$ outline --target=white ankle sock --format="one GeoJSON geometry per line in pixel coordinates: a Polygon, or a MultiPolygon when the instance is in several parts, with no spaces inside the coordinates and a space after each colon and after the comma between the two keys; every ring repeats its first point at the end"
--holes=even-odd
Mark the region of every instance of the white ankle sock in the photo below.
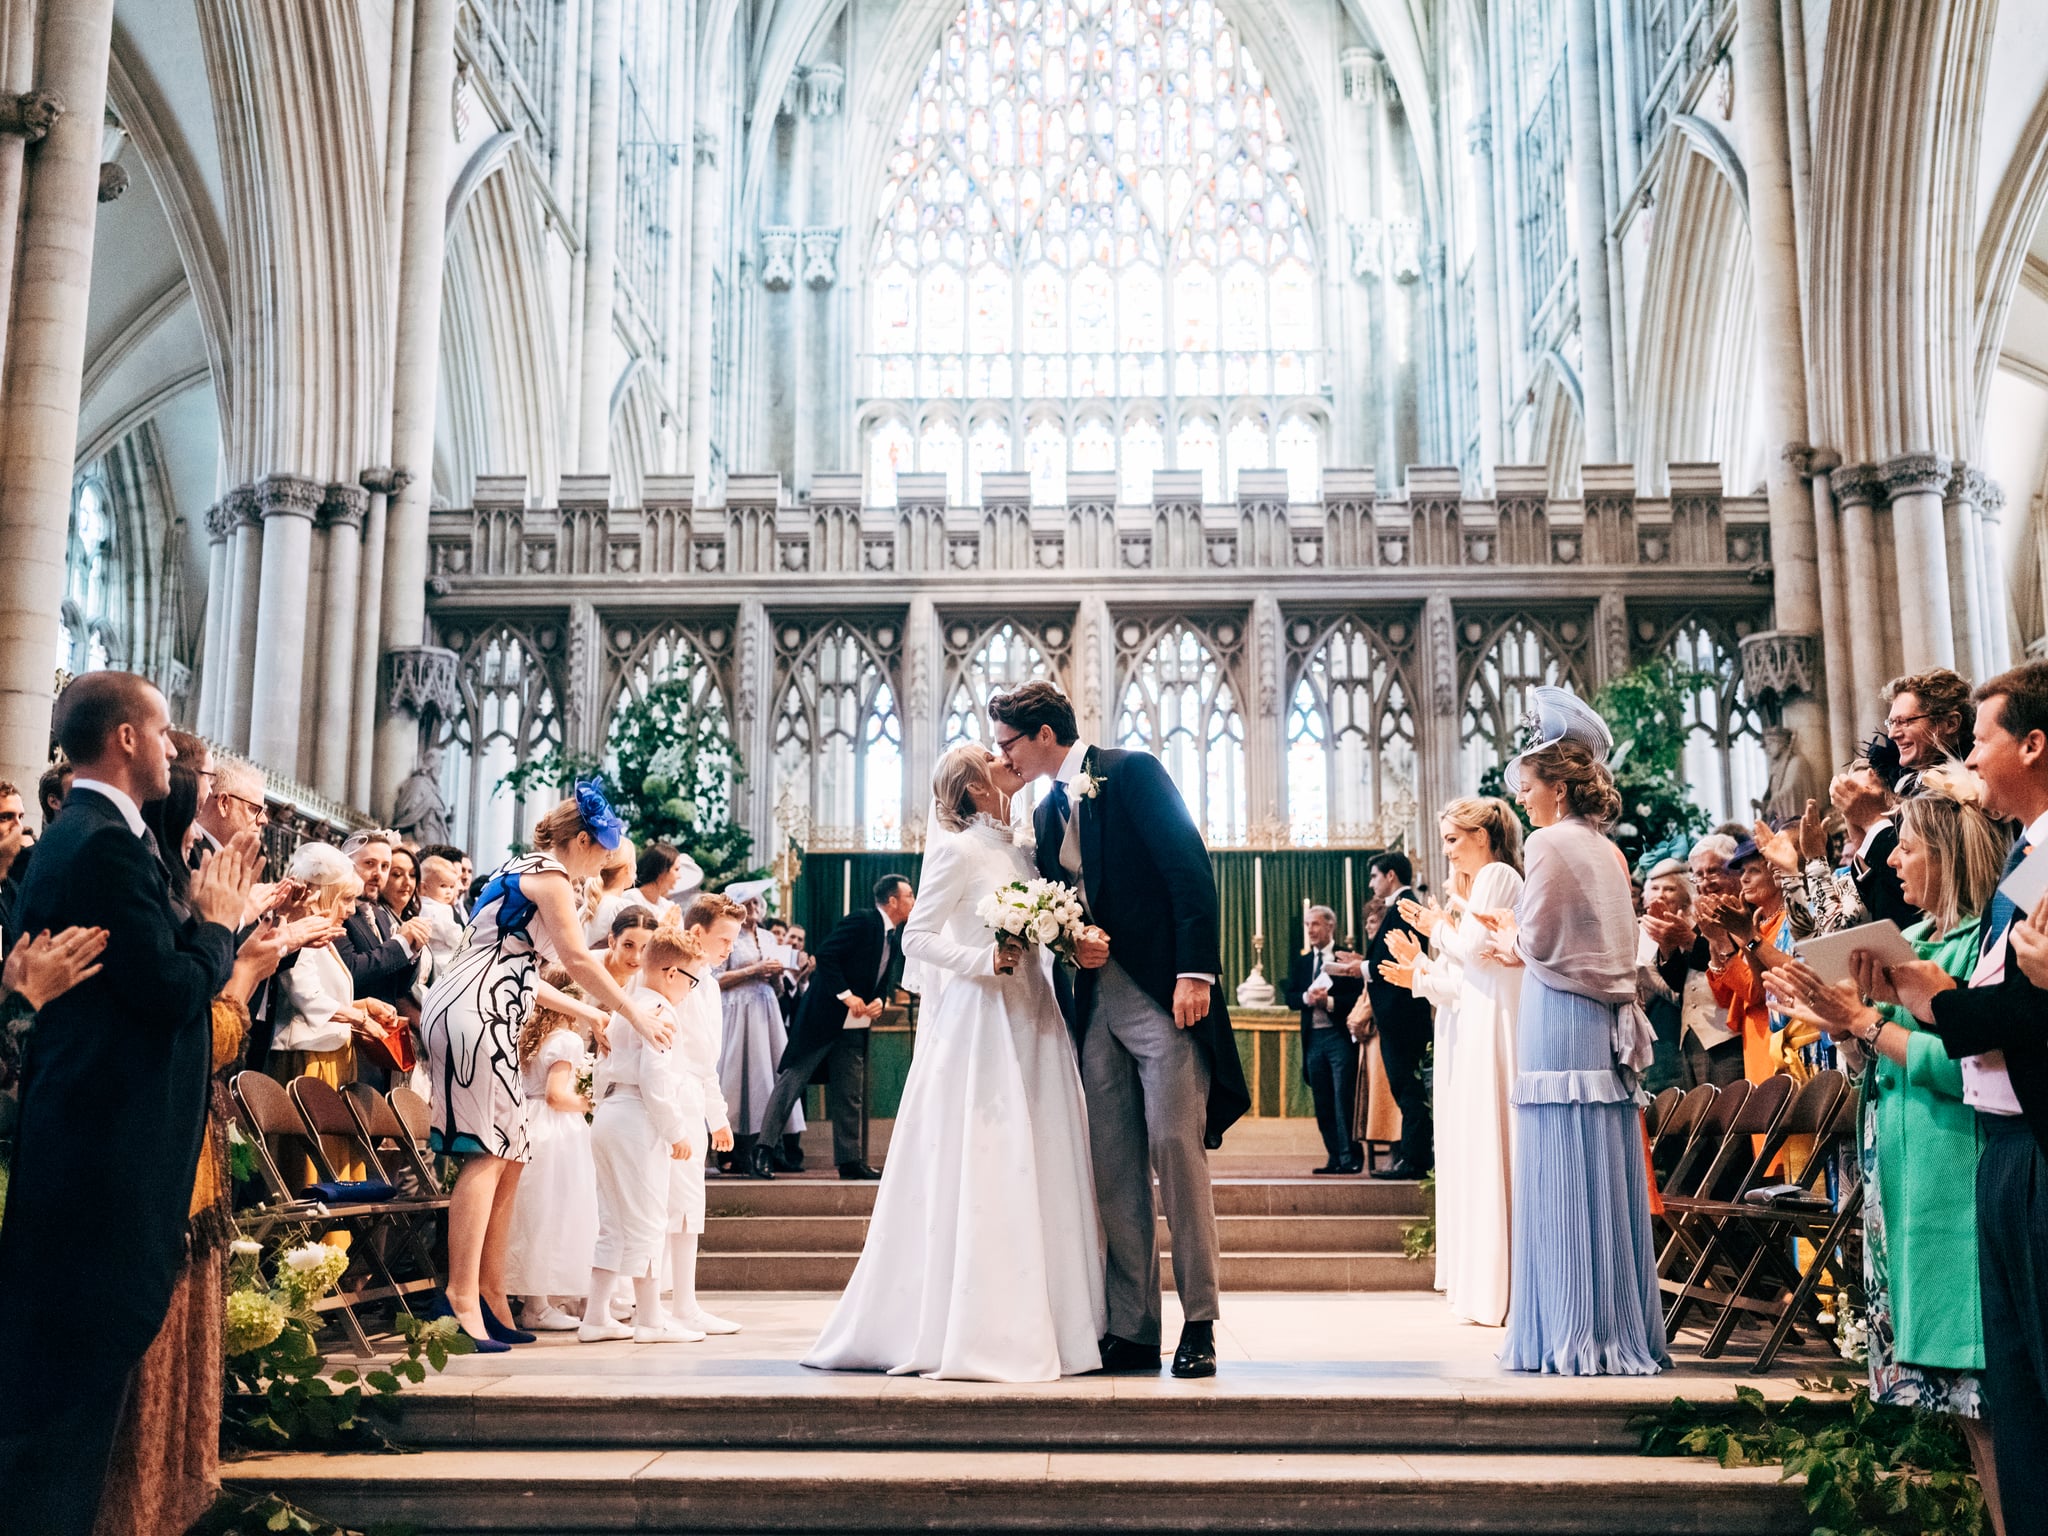
{"type": "Polygon", "coordinates": [[[608,1321],[608,1306],[618,1278],[617,1272],[601,1268],[593,1268],[583,1316],[586,1322],[596,1324],[608,1321]]]}
{"type": "Polygon", "coordinates": [[[702,1310],[696,1297],[695,1276],[699,1235],[693,1232],[671,1233],[670,1246],[673,1279],[672,1312],[677,1318],[687,1320],[702,1310]]]}
{"type": "Polygon", "coordinates": [[[634,1278],[632,1283],[635,1302],[634,1327],[660,1329],[664,1322],[660,1306],[658,1280],[652,1277],[634,1278]]]}

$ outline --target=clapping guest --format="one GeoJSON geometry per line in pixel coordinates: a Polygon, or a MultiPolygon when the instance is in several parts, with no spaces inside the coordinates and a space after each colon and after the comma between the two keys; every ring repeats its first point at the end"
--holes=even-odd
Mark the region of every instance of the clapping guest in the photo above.
{"type": "Polygon", "coordinates": [[[1420,1179],[1434,1166],[1434,1137],[1428,1093],[1422,1077],[1423,1058],[1432,1041],[1433,1023],[1429,1001],[1413,994],[1405,983],[1388,980],[1383,966],[1397,959],[1392,948],[1393,935],[1418,936],[1399,908],[1403,899],[1413,899],[1412,866],[1407,856],[1397,850],[1375,855],[1369,864],[1370,890],[1383,905],[1384,915],[1373,929],[1365,953],[1365,985],[1390,1091],[1401,1112],[1401,1137],[1392,1167],[1374,1172],[1374,1178],[1420,1179]]]}
{"type": "Polygon", "coordinates": [[[1888,715],[1881,740],[1893,746],[1898,776],[1892,787],[1900,797],[1907,797],[1919,792],[1921,774],[1943,764],[1964,762],[1972,747],[1971,687],[1967,679],[1944,667],[1894,679],[1883,690],[1888,715]]]}
{"type": "Polygon", "coordinates": [[[1519,1069],[1512,1098],[1514,1115],[1511,1302],[1502,1362],[1507,1369],[1565,1374],[1655,1374],[1668,1364],[1650,1224],[1645,1148],[1635,1077],[1653,1055],[1650,1033],[1635,1004],[1636,921],[1624,857],[1604,834],[1623,804],[1605,764],[1612,738],[1597,714],[1563,688],[1534,689],[1543,742],[1510,762],[1504,777],[1538,828],[1528,843],[1526,884],[1512,924],[1487,916],[1526,968],[1519,1014],[1519,1069]]]}
{"type": "MultiPolygon", "coordinates": [[[[368,829],[351,834],[340,851],[351,862],[359,887],[353,906],[344,910],[346,924],[332,951],[349,973],[353,1001],[375,1002],[394,1015],[416,1016],[415,990],[430,931],[428,923],[418,915],[403,921],[379,898],[391,871],[394,855],[393,833],[368,829]]],[[[357,1076],[382,1092],[390,1086],[388,1070],[374,1060],[364,1059],[357,1063],[357,1076]]]]}
{"type": "Polygon", "coordinates": [[[1709,975],[1715,998],[1727,1008],[1729,1027],[1739,1029],[1743,1044],[1744,1075],[1752,1084],[1776,1074],[1786,1066],[1781,1040],[1776,1039],[1763,982],[1767,973],[1789,959],[1790,947],[1786,905],[1769,865],[1753,840],[1739,846],[1729,863],[1739,882],[1739,895],[1702,897],[1696,905],[1696,917],[1710,949],[1709,975]]]}
{"type": "MultiPolygon", "coordinates": [[[[1868,1007],[1852,986],[1835,989],[1797,961],[1771,974],[1771,990],[1799,1023],[1820,1028],[1855,1055],[1861,1081],[1860,1160],[1865,1189],[1863,1254],[1871,1395],[1877,1403],[1958,1415],[1988,1500],[1996,1511],[1997,1485],[1980,1381],[1984,1357],[1976,1203],[1956,1196],[1976,1184],[1979,1146],[1975,1112],[1964,1102],[1963,1071],[1935,1036],[1897,1006],[1868,1007]]],[[[1996,889],[2009,838],[1975,803],[1979,788],[1933,768],[1923,775],[1919,793],[1902,804],[1894,860],[1907,900],[1928,915],[1905,933],[1920,955],[1957,980],[1966,979],[1977,962],[1983,915],[1996,889]]]]}
{"type": "Polygon", "coordinates": [[[1865,759],[1860,758],[1834,776],[1829,789],[1830,802],[1845,824],[1844,860],[1861,905],[1871,920],[1888,919],[1905,929],[1921,918],[1903,898],[1899,877],[1889,858],[1897,844],[1896,817],[1897,796],[1865,759]]]}
{"type": "Polygon", "coordinates": [[[788,1096],[791,1108],[777,1124],[765,1119],[790,1033],[784,1024],[776,990],[785,965],[771,950],[764,928],[765,896],[773,881],[763,879],[730,884],[722,894],[740,903],[746,913],[741,932],[725,960],[716,968],[722,995],[723,1037],[720,1061],[721,1088],[735,1135],[736,1147],[720,1164],[747,1174],[756,1172],[753,1150],[758,1143],[765,1150],[758,1172],[770,1178],[776,1165],[801,1166],[800,1138],[805,1124],[801,1103],[802,1083],[788,1096]],[[778,1159],[778,1143],[787,1148],[778,1159]]]}
{"type": "Polygon", "coordinates": [[[1510,1286],[1511,1095],[1517,1072],[1517,1024],[1523,980],[1521,970],[1500,957],[1481,914],[1511,911],[1521,896],[1521,821],[1511,806],[1499,799],[1471,797],[1453,801],[1440,814],[1440,832],[1451,875],[1451,904],[1441,910],[1409,899],[1400,914],[1432,943],[1428,955],[1403,933],[1392,939],[1396,960],[1412,968],[1414,990],[1436,1005],[1431,1099],[1436,1130],[1437,1281],[1455,1318],[1497,1328],[1507,1316],[1510,1286]]]}
{"type": "Polygon", "coordinates": [[[159,690],[136,674],[103,669],[74,678],[58,701],[54,722],[60,747],[78,769],[62,815],[42,841],[22,894],[20,920],[28,932],[105,928],[109,938],[101,972],[45,1004],[29,1039],[16,1148],[0,1241],[0,1412],[0,1484],[8,1528],[57,1536],[90,1532],[130,1377],[165,1319],[184,1258],[187,1222],[204,1133],[213,1042],[211,1003],[234,969],[234,937],[258,863],[254,837],[239,839],[197,871],[190,893],[191,920],[178,917],[146,837],[139,805],[167,794],[173,751],[169,713],[159,690]]]}
{"type": "Polygon", "coordinates": [[[192,854],[195,859],[207,851],[218,849],[247,829],[259,832],[269,821],[262,773],[254,765],[231,758],[216,758],[209,755],[195,820],[198,835],[192,854]]]}
{"type": "Polygon", "coordinates": [[[413,849],[401,845],[392,847],[390,868],[378,893],[379,899],[396,921],[402,924],[418,914],[418,883],[417,856],[413,849]]]}
{"type": "Polygon", "coordinates": [[[23,797],[13,783],[0,779],[0,949],[11,952],[17,933],[14,923],[14,912],[19,886],[15,871],[16,862],[27,863],[19,857],[33,842],[26,820],[23,797]]]}
{"type": "Polygon", "coordinates": [[[1300,1013],[1303,1048],[1303,1078],[1310,1088],[1316,1116],[1327,1154],[1325,1164],[1312,1171],[1317,1174],[1354,1174],[1365,1170],[1365,1150],[1352,1125],[1356,1097],[1358,1051],[1344,1023],[1365,989],[1362,956],[1336,946],[1336,914],[1329,906],[1312,906],[1307,915],[1306,950],[1292,961],[1284,990],[1286,1005],[1300,1013]]]}
{"type": "MultiPolygon", "coordinates": [[[[275,1031],[266,1070],[285,1083],[298,1076],[313,1076],[338,1088],[366,1076],[355,1047],[355,1027],[380,1011],[388,1019],[395,1016],[387,1002],[358,996],[342,947],[364,883],[345,854],[324,843],[305,843],[294,853],[284,876],[298,891],[283,915],[287,921],[324,918],[328,925],[320,940],[299,951],[283,980],[285,1010],[282,1023],[275,1031]]],[[[343,1160],[346,1146],[338,1140],[329,1142],[330,1163],[343,1160]]]]}

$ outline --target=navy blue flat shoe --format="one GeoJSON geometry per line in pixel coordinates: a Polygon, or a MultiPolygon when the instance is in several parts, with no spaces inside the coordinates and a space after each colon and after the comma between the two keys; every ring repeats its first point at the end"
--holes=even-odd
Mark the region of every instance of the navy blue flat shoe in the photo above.
{"type": "MultiPolygon", "coordinates": [[[[495,1336],[479,1339],[464,1332],[469,1337],[476,1354],[492,1354],[509,1352],[512,1343],[500,1339],[495,1336]]],[[[443,1293],[436,1293],[425,1314],[428,1319],[453,1318],[455,1314],[443,1293]]],[[[494,1320],[490,1318],[489,1309],[484,1307],[487,1330],[491,1329],[494,1320]]]]}
{"type": "Polygon", "coordinates": [[[504,1324],[499,1320],[486,1302],[480,1300],[479,1304],[487,1332],[492,1340],[506,1346],[536,1343],[537,1336],[531,1332],[504,1324]]]}

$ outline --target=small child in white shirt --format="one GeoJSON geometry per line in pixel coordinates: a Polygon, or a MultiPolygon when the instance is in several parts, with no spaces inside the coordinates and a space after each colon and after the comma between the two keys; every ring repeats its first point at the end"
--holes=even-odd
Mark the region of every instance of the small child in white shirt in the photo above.
{"type": "MultiPolygon", "coordinates": [[[[740,1325],[706,1312],[696,1298],[695,1279],[698,1250],[706,1219],[706,1151],[729,1151],[734,1143],[717,1069],[723,1038],[723,1005],[715,968],[727,958],[744,920],[744,908],[726,896],[697,895],[682,917],[680,933],[684,972],[694,984],[674,1008],[678,1027],[671,1051],[683,1062],[682,1090],[692,1107],[692,1157],[672,1162],[668,1227],[673,1291],[670,1318],[685,1329],[700,1334],[738,1333],[740,1325]]],[[[672,920],[658,929],[648,963],[665,938],[679,933],[672,920]]]]}

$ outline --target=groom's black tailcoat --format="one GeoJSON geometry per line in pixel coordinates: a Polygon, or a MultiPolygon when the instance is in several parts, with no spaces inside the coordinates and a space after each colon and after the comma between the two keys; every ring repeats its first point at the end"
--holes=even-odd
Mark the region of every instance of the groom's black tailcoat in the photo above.
{"type": "MultiPolygon", "coordinates": [[[[1085,799],[1068,790],[1078,830],[1089,919],[1109,935],[1111,955],[1137,986],[1170,1014],[1177,977],[1186,973],[1221,976],[1219,902],[1208,852],[1175,785],[1157,759],[1143,752],[1091,748],[1083,770],[1098,781],[1097,792],[1085,799]]],[[[1209,1013],[1191,1032],[1210,1067],[1206,1136],[1212,1144],[1251,1107],[1222,987],[1212,983],[1209,1013]]],[[[1070,880],[1060,863],[1061,831],[1048,804],[1042,800],[1035,815],[1038,869],[1044,879],[1070,880]]],[[[1086,1032],[1095,997],[1097,972],[1076,970],[1072,987],[1059,989],[1077,1039],[1086,1032]]]]}

